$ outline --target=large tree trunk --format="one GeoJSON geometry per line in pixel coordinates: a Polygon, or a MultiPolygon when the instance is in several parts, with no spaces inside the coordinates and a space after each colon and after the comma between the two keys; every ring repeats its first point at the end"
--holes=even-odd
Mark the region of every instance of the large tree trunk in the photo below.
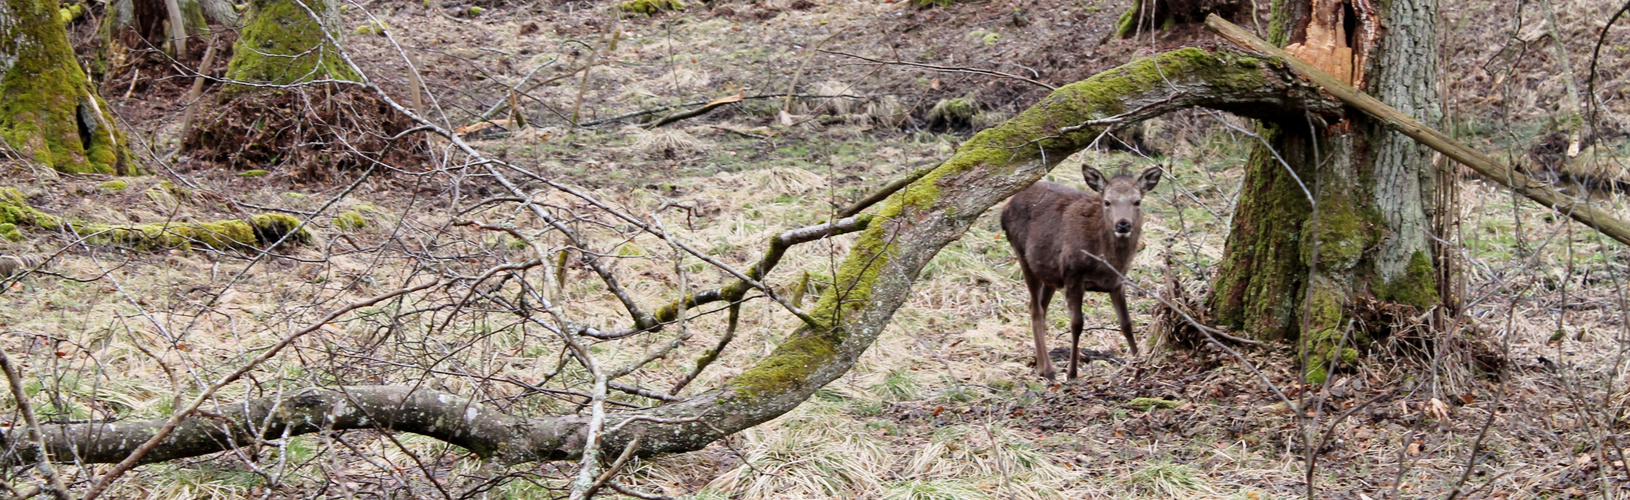
{"type": "MultiPolygon", "coordinates": [[[[1434,261],[1428,230],[1432,213],[1433,174],[1430,150],[1366,115],[1351,114],[1344,120],[1326,124],[1316,119],[1284,117],[1259,127],[1268,145],[1255,148],[1246,164],[1246,178],[1209,305],[1220,322],[1256,338],[1274,339],[1304,338],[1308,379],[1322,381],[1332,359],[1354,357],[1354,347],[1367,340],[1366,331],[1347,328],[1356,299],[1364,296],[1426,309],[1437,302],[1434,261]]],[[[1271,41],[1338,78],[1347,80],[1387,104],[1430,125],[1439,120],[1441,105],[1436,88],[1436,0],[1398,0],[1378,3],[1316,0],[1276,2],[1271,41]]]]}
{"type": "Polygon", "coordinates": [[[115,174],[134,173],[135,169],[125,137],[114,125],[115,121],[108,107],[79,65],[69,44],[65,27],[58,17],[58,0],[0,0],[0,97],[0,140],[40,162],[65,172],[91,172],[115,174]]]}

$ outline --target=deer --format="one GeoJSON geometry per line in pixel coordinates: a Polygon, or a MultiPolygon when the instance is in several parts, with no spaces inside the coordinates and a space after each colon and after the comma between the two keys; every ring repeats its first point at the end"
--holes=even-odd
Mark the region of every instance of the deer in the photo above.
{"type": "Polygon", "coordinates": [[[1085,292],[1104,292],[1110,295],[1123,334],[1133,356],[1138,356],[1138,347],[1133,333],[1122,282],[1139,247],[1143,221],[1142,200],[1160,181],[1163,164],[1150,168],[1135,177],[1130,174],[1129,164],[1122,164],[1116,176],[1107,179],[1098,169],[1084,165],[1081,174],[1095,194],[1048,182],[1037,182],[1014,195],[1002,210],[1000,224],[1015,253],[1030,295],[1031,327],[1035,342],[1037,373],[1051,381],[1056,381],[1054,367],[1048,355],[1046,313],[1056,290],[1063,289],[1070,316],[1071,350],[1067,381],[1078,376],[1079,341],[1083,327],[1082,301],[1085,292]]]}

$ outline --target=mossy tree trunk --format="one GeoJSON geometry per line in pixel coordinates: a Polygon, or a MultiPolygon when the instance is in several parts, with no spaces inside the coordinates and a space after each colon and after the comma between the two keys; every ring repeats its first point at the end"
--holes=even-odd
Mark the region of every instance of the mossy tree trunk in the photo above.
{"type": "MultiPolygon", "coordinates": [[[[1244,184],[1209,305],[1219,322],[1258,339],[1303,339],[1309,380],[1322,381],[1333,358],[1351,359],[1368,339],[1364,328],[1348,328],[1353,305],[1361,296],[1428,309],[1438,302],[1433,253],[1428,232],[1433,211],[1434,178],[1430,150],[1363,114],[1348,114],[1346,119],[1327,124],[1297,116],[1260,124],[1266,143],[1249,154],[1244,184]]],[[[1437,91],[1436,0],[1399,0],[1377,3],[1330,0],[1275,1],[1270,41],[1339,78],[1343,78],[1387,104],[1430,124],[1439,120],[1442,105],[1437,91]]]]}
{"type": "Polygon", "coordinates": [[[69,44],[66,30],[58,15],[58,0],[0,0],[0,97],[0,139],[43,164],[64,172],[130,174],[136,169],[124,135],[118,128],[108,106],[79,65],[69,44]]]}
{"type": "MultiPolygon", "coordinates": [[[[339,48],[330,42],[341,40],[342,33],[339,29],[338,9],[332,0],[250,0],[244,26],[236,43],[226,76],[231,81],[281,86],[327,79],[355,80],[360,79],[339,55],[339,48]]],[[[253,85],[230,85],[222,96],[224,100],[255,89],[253,85]]]]}

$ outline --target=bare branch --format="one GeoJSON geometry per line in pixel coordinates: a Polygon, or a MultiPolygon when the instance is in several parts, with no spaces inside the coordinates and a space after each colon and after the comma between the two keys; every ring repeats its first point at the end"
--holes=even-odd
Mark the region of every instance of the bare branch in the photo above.
{"type": "MultiPolygon", "coordinates": [[[[65,500],[71,498],[68,488],[49,459],[45,442],[40,431],[40,427],[27,394],[23,387],[22,378],[16,366],[4,351],[0,349],[0,369],[4,370],[10,389],[27,426],[25,433],[29,444],[33,446],[34,453],[45,454],[46,460],[39,462],[39,471],[47,478],[48,490],[56,499],[65,500]]],[[[18,443],[8,435],[6,441],[7,448],[12,448],[18,443]]]]}

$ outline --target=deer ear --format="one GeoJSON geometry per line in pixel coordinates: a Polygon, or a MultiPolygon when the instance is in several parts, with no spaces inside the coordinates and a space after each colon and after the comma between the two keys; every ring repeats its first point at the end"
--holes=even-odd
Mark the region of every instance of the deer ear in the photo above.
{"type": "Polygon", "coordinates": [[[1150,191],[1156,187],[1160,180],[1163,166],[1157,166],[1144,171],[1138,178],[1138,185],[1140,190],[1144,192],[1150,191]]]}
{"type": "Polygon", "coordinates": [[[1097,192],[1102,193],[1106,184],[1106,179],[1100,171],[1090,166],[1083,165],[1082,172],[1087,185],[1093,190],[1097,192]]]}

